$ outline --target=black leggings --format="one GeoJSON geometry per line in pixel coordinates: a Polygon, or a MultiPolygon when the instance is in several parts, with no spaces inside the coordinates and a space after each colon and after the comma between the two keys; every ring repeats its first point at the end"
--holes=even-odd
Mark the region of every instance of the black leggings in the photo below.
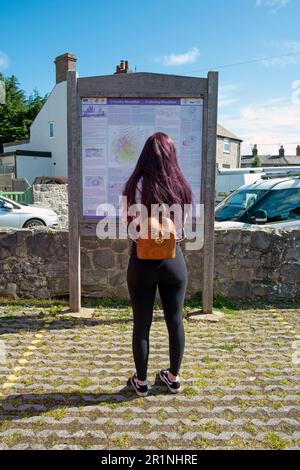
{"type": "Polygon", "coordinates": [[[176,258],[164,260],[142,260],[137,258],[136,249],[136,243],[132,242],[129,262],[127,272],[127,282],[133,310],[133,319],[134,321],[132,343],[134,360],[138,379],[145,380],[147,376],[147,371],[149,351],[149,336],[153,313],[153,308],[156,294],[157,286],[159,291],[169,336],[170,372],[174,375],[178,375],[183,355],[185,343],[185,336],[182,316],[182,312],[187,282],[187,269],[180,245],[176,243],[176,258]]]}

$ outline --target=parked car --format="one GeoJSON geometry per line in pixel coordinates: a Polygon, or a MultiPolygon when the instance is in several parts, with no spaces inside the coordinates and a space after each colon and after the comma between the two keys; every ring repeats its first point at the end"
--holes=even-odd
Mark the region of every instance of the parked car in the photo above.
{"type": "Polygon", "coordinates": [[[45,176],[39,176],[41,177],[36,177],[34,181],[33,180],[33,185],[38,184],[67,184],[68,182],[68,177],[62,176],[63,177],[45,176]]]}
{"type": "Polygon", "coordinates": [[[38,206],[18,203],[0,195],[0,227],[32,228],[38,226],[43,226],[56,227],[58,224],[58,216],[52,209],[38,206]]]}
{"type": "Polygon", "coordinates": [[[219,204],[215,208],[215,228],[248,227],[258,225],[263,225],[277,227],[300,227],[300,177],[292,178],[279,178],[269,179],[251,184],[242,186],[232,193],[219,204]]]}

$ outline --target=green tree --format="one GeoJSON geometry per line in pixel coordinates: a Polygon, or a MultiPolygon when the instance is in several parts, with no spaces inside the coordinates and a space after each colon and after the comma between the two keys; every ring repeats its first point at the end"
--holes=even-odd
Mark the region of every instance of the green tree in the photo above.
{"type": "Polygon", "coordinates": [[[252,163],[252,167],[259,167],[263,166],[261,164],[261,160],[259,156],[257,155],[256,155],[252,163]]]}
{"type": "Polygon", "coordinates": [[[42,107],[46,100],[48,95],[41,97],[36,89],[35,89],[31,95],[27,98],[24,92],[20,87],[19,83],[16,76],[5,77],[0,73],[0,78],[5,81],[6,95],[6,102],[4,105],[0,105],[0,152],[3,152],[3,143],[17,140],[21,140],[29,138],[29,129],[32,122],[42,107]]]}

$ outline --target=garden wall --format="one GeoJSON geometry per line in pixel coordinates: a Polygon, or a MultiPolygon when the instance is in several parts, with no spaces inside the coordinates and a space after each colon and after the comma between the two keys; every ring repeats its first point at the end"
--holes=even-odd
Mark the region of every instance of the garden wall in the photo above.
{"type": "MultiPolygon", "coordinates": [[[[257,227],[249,230],[241,229],[215,230],[215,278],[214,287],[215,295],[238,299],[261,299],[267,301],[278,299],[300,299],[300,230],[292,229],[269,229],[257,227]]],[[[68,231],[44,229],[34,230],[29,229],[0,231],[0,296],[12,296],[46,298],[68,294],[68,231]]],[[[122,298],[127,298],[126,272],[130,242],[126,240],[101,240],[90,238],[82,238],[82,292],[84,296],[122,298]]],[[[189,278],[187,296],[190,297],[200,290],[202,277],[201,266],[201,251],[186,251],[184,241],[182,245],[188,268],[189,278]]]]}

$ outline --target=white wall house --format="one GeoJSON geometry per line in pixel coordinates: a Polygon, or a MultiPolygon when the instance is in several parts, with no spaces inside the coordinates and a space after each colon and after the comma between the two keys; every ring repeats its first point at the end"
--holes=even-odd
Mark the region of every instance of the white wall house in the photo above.
{"type": "Polygon", "coordinates": [[[2,165],[6,165],[6,161],[9,155],[19,153],[16,171],[18,177],[26,177],[31,183],[36,176],[67,176],[67,74],[68,70],[74,70],[76,59],[74,55],[68,53],[56,58],[55,62],[56,66],[56,83],[44,105],[32,123],[30,129],[30,140],[24,141],[7,143],[3,144],[4,153],[0,157],[2,165]],[[45,152],[50,153],[50,158],[45,158],[42,156],[45,152]],[[23,155],[22,151],[26,151],[27,155],[23,155]],[[30,151],[34,154],[29,155],[30,151]],[[40,152],[41,156],[37,156],[40,152]]]}

